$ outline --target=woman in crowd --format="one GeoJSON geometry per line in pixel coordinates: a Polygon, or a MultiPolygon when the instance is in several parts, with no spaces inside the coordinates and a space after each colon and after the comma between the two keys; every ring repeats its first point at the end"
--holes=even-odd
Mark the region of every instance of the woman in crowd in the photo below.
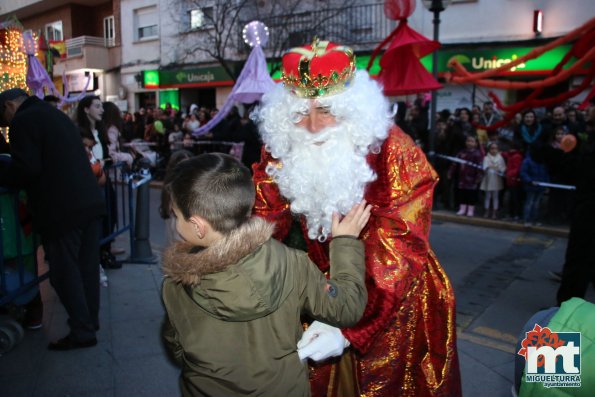
{"type": "MultiPolygon", "coordinates": [[[[107,131],[102,121],[104,110],[101,100],[98,96],[89,95],[85,97],[78,103],[76,115],[76,123],[82,131],[81,134],[92,136],[96,144],[90,149],[96,159],[100,160],[104,167],[111,164],[112,160],[109,156],[107,131]]],[[[106,172],[106,180],[105,189],[108,207],[108,216],[104,217],[102,236],[105,237],[112,233],[117,219],[117,212],[115,192],[109,176],[106,172]]],[[[104,268],[119,268],[123,265],[117,262],[111,251],[111,241],[100,247],[100,259],[101,263],[104,268]]]]}
{"type": "Polygon", "coordinates": [[[471,123],[470,112],[469,108],[460,108],[455,114],[457,115],[450,128],[449,135],[451,138],[452,145],[451,152],[458,153],[466,148],[466,138],[470,136],[478,137],[475,129],[471,123]]]}
{"type": "Polygon", "coordinates": [[[523,118],[521,123],[515,132],[515,140],[521,143],[522,149],[523,152],[527,152],[528,148],[535,142],[544,140],[543,131],[542,125],[538,122],[536,114],[534,110],[530,109],[523,113],[523,118]]]}
{"type": "Polygon", "coordinates": [[[130,167],[132,167],[133,157],[130,153],[122,151],[120,143],[121,139],[121,133],[123,126],[123,122],[120,109],[112,102],[104,102],[103,105],[104,112],[103,117],[103,122],[106,128],[108,143],[107,142],[109,156],[115,163],[120,162],[125,162],[130,167]]]}

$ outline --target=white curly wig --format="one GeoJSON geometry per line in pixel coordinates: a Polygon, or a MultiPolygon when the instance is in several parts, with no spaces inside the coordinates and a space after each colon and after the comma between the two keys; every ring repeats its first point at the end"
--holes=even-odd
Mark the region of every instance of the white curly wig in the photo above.
{"type": "Polygon", "coordinates": [[[392,121],[389,103],[382,93],[381,87],[365,72],[357,71],[350,87],[341,93],[316,99],[317,103],[328,108],[338,123],[314,134],[296,125],[309,110],[310,99],[299,98],[290,93],[282,84],[278,84],[273,90],[263,96],[261,106],[250,116],[257,122],[266,149],[275,158],[280,160],[282,167],[268,167],[267,171],[278,185],[281,193],[289,200],[293,212],[304,215],[307,221],[309,238],[324,241],[330,235],[333,211],[345,214],[356,204],[362,200],[366,184],[374,180],[376,176],[367,163],[366,156],[370,151],[378,154],[383,140],[387,137],[392,121]]]}

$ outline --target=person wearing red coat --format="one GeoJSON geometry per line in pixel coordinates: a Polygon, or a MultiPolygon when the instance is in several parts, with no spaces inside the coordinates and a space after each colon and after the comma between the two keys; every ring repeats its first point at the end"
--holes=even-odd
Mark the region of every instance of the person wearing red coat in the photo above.
{"type": "Polygon", "coordinates": [[[288,51],[282,59],[282,84],[265,94],[255,116],[264,144],[261,161],[253,166],[257,194],[254,210],[256,214],[276,223],[275,238],[302,240],[311,258],[324,273],[329,270],[328,244],[333,213],[345,214],[351,204],[364,199],[373,206],[371,219],[360,235],[366,250],[366,283],[369,298],[363,317],[355,327],[331,331],[338,345],[346,348],[338,358],[328,345],[329,326],[314,321],[306,331],[297,348],[318,352],[311,357],[311,384],[312,396],[461,396],[461,387],[456,342],[454,293],[449,280],[429,245],[432,199],[437,176],[423,153],[405,133],[392,124],[389,105],[378,84],[362,71],[355,71],[355,57],[351,48],[316,39],[313,44],[288,51]]]}
{"type": "Polygon", "coordinates": [[[507,165],[505,176],[505,180],[506,186],[509,192],[509,216],[514,220],[518,220],[522,217],[523,203],[523,195],[522,186],[520,178],[520,172],[523,159],[523,155],[520,150],[520,145],[514,142],[512,148],[506,152],[503,153],[503,157],[505,158],[507,165]]]}

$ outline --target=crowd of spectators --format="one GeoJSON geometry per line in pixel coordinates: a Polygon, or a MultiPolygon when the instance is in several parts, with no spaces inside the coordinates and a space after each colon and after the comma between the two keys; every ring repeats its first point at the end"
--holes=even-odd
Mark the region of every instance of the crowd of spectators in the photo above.
{"type": "MultiPolygon", "coordinates": [[[[594,135],[595,120],[576,104],[568,103],[550,108],[529,109],[517,114],[507,123],[497,128],[487,128],[500,122],[504,117],[489,100],[481,107],[459,108],[454,111],[443,110],[436,114],[435,141],[433,163],[441,179],[435,193],[435,208],[454,211],[461,216],[481,216],[508,219],[530,225],[544,222],[550,224],[564,224],[568,222],[573,201],[577,159],[594,135]]],[[[420,94],[412,104],[401,103],[395,117],[397,124],[428,152],[429,148],[428,103],[427,99],[420,94]]]]}
{"type": "Polygon", "coordinates": [[[214,151],[234,154],[241,158],[244,164],[249,167],[259,159],[261,142],[255,126],[248,116],[253,107],[247,106],[242,117],[237,107],[233,107],[227,115],[218,123],[208,130],[197,136],[195,132],[217,115],[219,109],[202,107],[192,104],[188,109],[176,110],[169,103],[163,108],[141,108],[135,113],[123,112],[122,140],[125,146],[136,152],[142,151],[142,144],[157,153],[157,160],[154,166],[157,171],[154,175],[158,178],[163,174],[164,169],[173,151],[186,150],[194,154],[214,151]]]}
{"type": "MultiPolygon", "coordinates": [[[[433,163],[440,177],[435,193],[435,209],[455,211],[459,216],[478,216],[522,222],[526,225],[546,223],[553,224],[564,224],[568,222],[573,201],[577,157],[593,132],[595,122],[575,104],[569,103],[547,109],[529,109],[517,114],[508,123],[502,124],[503,114],[489,101],[480,106],[439,111],[436,116],[433,163]],[[564,141],[566,136],[572,136],[577,143],[575,149],[569,150],[564,141]]],[[[119,151],[130,153],[133,159],[140,160],[149,152],[156,154],[151,166],[155,178],[161,178],[172,153],[182,150],[195,154],[214,151],[236,154],[249,167],[259,160],[261,141],[256,127],[249,117],[252,106],[247,106],[242,115],[235,106],[220,122],[198,135],[195,132],[218,114],[218,108],[211,109],[193,104],[186,109],[176,110],[168,103],[164,108],[141,107],[134,113],[124,112],[121,120],[119,151]]],[[[429,126],[429,99],[420,93],[411,104],[400,103],[394,121],[428,153],[430,143],[429,126]]],[[[131,163],[128,156],[124,161],[131,163]]]]}

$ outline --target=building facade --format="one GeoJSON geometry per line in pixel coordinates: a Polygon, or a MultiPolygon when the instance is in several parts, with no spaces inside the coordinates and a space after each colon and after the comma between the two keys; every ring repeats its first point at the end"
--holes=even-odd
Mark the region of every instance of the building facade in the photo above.
{"type": "MultiPolygon", "coordinates": [[[[269,27],[269,43],[264,47],[272,77],[279,78],[279,59],[285,49],[311,41],[315,36],[353,46],[358,56],[358,67],[365,68],[373,49],[396,27],[397,22],[386,18],[383,2],[370,0],[91,0],[14,0],[0,5],[0,19],[15,15],[27,29],[42,32],[49,40],[64,43],[64,54],[56,61],[53,72],[57,87],[65,74],[71,92],[80,92],[89,74],[93,76],[91,89],[107,100],[115,101],[124,110],[134,111],[143,106],[163,106],[169,101],[175,108],[186,109],[193,103],[208,107],[220,107],[228,96],[250,50],[242,39],[242,28],[251,20],[260,20],[269,27]]],[[[438,70],[441,77],[448,73],[448,61],[455,56],[469,72],[489,70],[521,56],[573,30],[595,16],[595,3],[591,0],[454,0],[441,14],[439,41],[443,46],[438,52],[438,70]],[[535,32],[534,17],[538,9],[543,17],[541,31],[535,32]]],[[[487,90],[471,85],[453,85],[442,79],[444,88],[438,92],[438,109],[468,106],[488,100],[487,90]]],[[[568,44],[546,54],[537,60],[520,65],[506,77],[523,81],[544,79],[569,50],[568,44]]],[[[407,20],[411,27],[428,38],[433,37],[433,15],[417,0],[415,12],[407,20]]],[[[545,90],[545,94],[552,96],[576,86],[583,80],[580,74],[545,90]]],[[[522,99],[529,92],[495,89],[494,93],[507,104],[522,99]]],[[[432,63],[429,55],[421,61],[430,71],[432,63]]],[[[373,74],[378,72],[377,59],[371,70],[373,74]]],[[[584,92],[575,97],[577,101],[586,96],[584,92]]]]}
{"type": "Polygon", "coordinates": [[[48,44],[48,51],[54,51],[52,77],[57,88],[65,94],[76,95],[84,90],[99,95],[103,98],[116,101],[124,99],[120,82],[121,46],[120,23],[120,0],[81,0],[74,2],[59,0],[23,0],[2,3],[0,19],[17,17],[25,30],[30,30],[37,35],[43,37],[48,44]]]}
{"type": "MultiPolygon", "coordinates": [[[[362,0],[329,2],[313,1],[280,2],[273,0],[247,1],[219,0],[160,0],[160,57],[158,70],[147,74],[147,85],[162,94],[160,103],[170,102],[184,109],[192,103],[212,107],[221,105],[231,90],[233,82],[249,52],[249,48],[241,40],[243,25],[254,19],[262,21],[268,26],[270,34],[269,43],[264,49],[273,77],[278,78],[278,61],[284,49],[306,43],[316,36],[350,45],[356,50],[359,60],[358,67],[365,67],[374,48],[395,28],[397,23],[385,17],[383,2],[362,0]],[[223,68],[217,57],[225,59],[229,67],[223,68]],[[233,8],[241,4],[244,8],[236,15],[233,8]],[[223,51],[217,52],[217,47],[224,43],[223,51]],[[226,20],[221,15],[235,16],[226,20]]],[[[589,0],[572,0],[565,2],[550,0],[455,0],[440,15],[439,75],[444,76],[449,70],[446,63],[454,56],[466,61],[463,66],[472,72],[487,70],[510,61],[571,31],[595,16],[595,3],[589,0]],[[544,18],[541,32],[534,32],[535,10],[540,10],[544,18]]],[[[443,80],[443,89],[438,92],[438,109],[468,106],[488,100],[488,90],[470,85],[453,85],[443,80]]],[[[570,48],[564,46],[534,61],[518,67],[507,76],[517,80],[530,81],[546,77],[570,48]]],[[[415,11],[408,19],[409,26],[429,38],[433,37],[433,14],[425,8],[419,0],[415,11]]],[[[581,83],[581,76],[576,76],[546,90],[546,95],[555,95],[581,83]]],[[[492,90],[506,104],[523,98],[528,92],[499,89],[492,90]]],[[[432,65],[429,55],[421,61],[431,71],[432,65]]],[[[377,60],[372,69],[373,74],[378,71],[377,60]]],[[[584,91],[577,99],[586,96],[584,91]]]]}

